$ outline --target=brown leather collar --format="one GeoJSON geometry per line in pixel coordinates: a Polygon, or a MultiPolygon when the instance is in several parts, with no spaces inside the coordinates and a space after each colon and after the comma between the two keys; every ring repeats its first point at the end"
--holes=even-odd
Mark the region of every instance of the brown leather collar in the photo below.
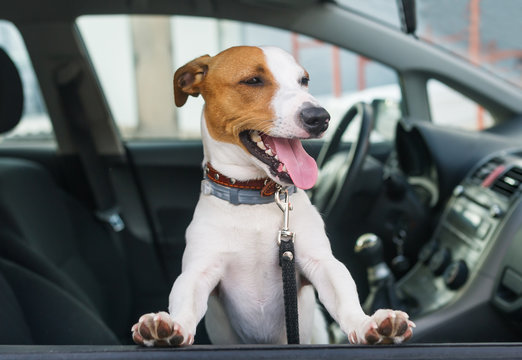
{"type": "Polygon", "coordinates": [[[229,187],[242,189],[249,190],[259,190],[262,196],[271,196],[275,194],[276,190],[278,184],[271,179],[270,178],[256,179],[244,181],[240,181],[226,176],[220,173],[211,166],[210,163],[207,163],[205,169],[205,174],[207,175],[208,179],[220,185],[229,187]]]}

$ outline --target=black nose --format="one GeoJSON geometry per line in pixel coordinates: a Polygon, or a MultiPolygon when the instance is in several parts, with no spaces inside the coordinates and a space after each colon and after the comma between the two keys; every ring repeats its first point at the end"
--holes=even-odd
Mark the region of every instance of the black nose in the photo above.
{"type": "Polygon", "coordinates": [[[317,136],[324,132],[328,127],[330,116],[328,112],[324,108],[320,107],[311,106],[302,109],[300,113],[300,117],[304,127],[312,136],[317,136]]]}

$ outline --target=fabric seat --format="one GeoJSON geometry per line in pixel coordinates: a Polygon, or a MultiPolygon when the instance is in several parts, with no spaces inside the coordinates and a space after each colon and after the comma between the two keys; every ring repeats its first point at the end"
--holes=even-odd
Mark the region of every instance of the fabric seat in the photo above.
{"type": "Polygon", "coordinates": [[[71,344],[80,345],[95,344],[112,345],[120,343],[112,331],[107,327],[96,313],[60,287],[35,273],[7,260],[0,259],[0,301],[2,308],[0,315],[0,321],[4,325],[0,327],[0,344],[49,344],[58,345],[71,344]]]}
{"type": "MultiPolygon", "coordinates": [[[[57,186],[51,175],[43,166],[32,161],[15,158],[0,158],[0,310],[0,344],[85,344],[89,343],[112,344],[129,339],[131,299],[130,284],[123,254],[118,241],[103,224],[99,222],[89,210],[57,186]]],[[[23,101],[23,92],[17,69],[4,51],[0,48],[0,134],[7,132],[16,126],[21,117],[23,101]]]]}

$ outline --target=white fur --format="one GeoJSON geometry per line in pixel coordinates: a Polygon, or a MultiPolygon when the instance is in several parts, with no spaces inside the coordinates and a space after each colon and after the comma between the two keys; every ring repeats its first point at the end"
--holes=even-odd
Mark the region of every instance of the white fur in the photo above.
{"type": "MultiPolygon", "coordinates": [[[[238,343],[286,343],[281,270],[278,264],[277,232],[282,226],[283,214],[275,203],[263,205],[234,205],[210,195],[201,194],[191,223],[186,232],[187,243],[183,258],[182,273],[174,283],[169,299],[169,310],[172,321],[180,326],[186,343],[191,339],[201,318],[207,313],[206,322],[210,338],[215,343],[227,344],[238,343]]],[[[296,267],[299,282],[305,277],[315,287],[322,303],[347,334],[353,331],[359,342],[364,342],[364,336],[368,330],[376,326],[361,308],[355,284],[346,267],[333,257],[321,217],[303,190],[299,190],[289,198],[294,208],[290,213],[290,229],[296,233],[295,247],[296,267]]],[[[277,118],[272,135],[302,138],[304,130],[299,126],[297,113],[304,102],[318,103],[298,82],[305,72],[291,56],[279,49],[264,47],[267,62],[280,87],[272,102],[277,118]]],[[[238,146],[214,140],[207,131],[206,120],[202,117],[202,138],[204,146],[204,162],[210,161],[214,167],[225,175],[241,180],[266,177],[270,172],[266,166],[238,146]]],[[[299,284],[298,305],[301,343],[326,342],[328,338],[325,322],[317,308],[314,291],[311,285],[299,284]]]]}
{"type": "MultiPolygon", "coordinates": [[[[196,208],[193,220],[186,232],[187,246],[184,252],[182,274],[174,284],[169,301],[169,311],[174,321],[178,323],[190,334],[194,334],[196,325],[206,312],[209,335],[213,343],[234,343],[238,340],[244,343],[286,343],[281,277],[281,271],[278,264],[276,235],[282,224],[282,213],[275,203],[267,205],[233,205],[217,198],[202,194],[196,208]],[[218,294],[212,296],[207,312],[207,299],[215,287],[219,287],[218,294]]],[[[297,233],[295,248],[297,270],[313,283],[323,303],[335,319],[339,319],[345,331],[352,331],[367,318],[360,307],[355,285],[347,269],[333,257],[322,219],[303,191],[299,191],[290,198],[294,208],[291,214],[290,228],[297,233]]],[[[305,102],[318,103],[298,81],[306,73],[289,54],[277,48],[263,48],[267,63],[278,83],[279,87],[272,103],[277,118],[271,136],[308,137],[307,133],[298,124],[298,110],[305,102]]],[[[210,136],[203,115],[202,120],[202,139],[204,146],[204,163],[209,162],[219,171],[228,176],[241,180],[265,177],[270,174],[267,166],[236,145],[217,141],[210,136]]],[[[318,317],[314,292],[311,286],[307,286],[299,292],[299,319],[301,343],[311,343],[315,321],[324,325],[324,320],[318,317]]],[[[327,340],[326,327],[318,330],[322,341],[327,340]]]]}
{"type": "MultiPolygon", "coordinates": [[[[282,222],[282,213],[275,203],[266,205],[233,205],[212,196],[201,195],[191,224],[187,230],[187,245],[184,256],[182,274],[175,283],[171,293],[169,309],[172,318],[190,334],[194,334],[195,327],[205,313],[208,295],[219,285],[219,290],[212,300],[220,309],[213,305],[209,309],[210,328],[217,325],[217,329],[234,329],[233,333],[244,343],[282,343],[286,342],[280,266],[278,265],[276,236],[282,222]],[[227,313],[228,323],[219,315],[219,324],[211,324],[215,311],[227,313]]],[[[297,270],[313,283],[323,303],[332,315],[339,320],[344,331],[351,331],[367,319],[360,307],[355,285],[346,268],[332,256],[322,220],[304,192],[300,190],[290,198],[295,209],[291,213],[290,228],[297,233],[295,248],[297,270]]],[[[311,286],[306,286],[299,294],[300,335],[302,343],[311,343],[314,326],[316,301],[311,286]]],[[[222,332],[209,333],[214,343],[228,343],[222,332]]]]}
{"type": "Polygon", "coordinates": [[[272,129],[269,135],[278,137],[291,138],[296,137],[305,138],[310,136],[299,124],[299,110],[303,104],[308,103],[319,106],[317,101],[308,91],[308,87],[300,85],[299,81],[305,74],[305,70],[299,65],[291,55],[279,48],[273,47],[262,47],[266,57],[266,61],[279,86],[279,88],[272,101],[272,106],[276,114],[276,120],[272,129]]]}

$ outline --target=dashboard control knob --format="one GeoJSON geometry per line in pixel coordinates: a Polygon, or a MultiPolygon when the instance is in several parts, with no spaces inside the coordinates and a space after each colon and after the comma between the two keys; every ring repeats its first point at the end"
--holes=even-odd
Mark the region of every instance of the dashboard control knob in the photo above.
{"type": "Polygon", "coordinates": [[[455,290],[459,288],[464,285],[468,278],[469,270],[467,265],[464,260],[453,261],[445,271],[443,277],[444,281],[448,288],[455,290]]]}
{"type": "Polygon", "coordinates": [[[429,263],[429,267],[433,273],[437,276],[443,274],[445,270],[451,262],[451,251],[447,248],[442,248],[435,252],[429,263]]]}
{"type": "Polygon", "coordinates": [[[438,243],[433,241],[430,241],[423,246],[419,252],[418,256],[418,260],[424,264],[427,265],[432,257],[438,249],[438,243]]]}
{"type": "Polygon", "coordinates": [[[492,204],[489,210],[490,214],[493,218],[500,218],[504,213],[501,207],[497,204],[492,204]]]}
{"type": "Polygon", "coordinates": [[[460,185],[459,185],[454,189],[453,194],[456,198],[457,197],[461,196],[465,191],[465,190],[464,186],[460,185]]]}
{"type": "Polygon", "coordinates": [[[376,235],[372,233],[368,233],[362,235],[357,239],[354,251],[361,256],[364,262],[368,266],[373,266],[378,264],[384,262],[384,257],[382,240],[376,235]]]}

